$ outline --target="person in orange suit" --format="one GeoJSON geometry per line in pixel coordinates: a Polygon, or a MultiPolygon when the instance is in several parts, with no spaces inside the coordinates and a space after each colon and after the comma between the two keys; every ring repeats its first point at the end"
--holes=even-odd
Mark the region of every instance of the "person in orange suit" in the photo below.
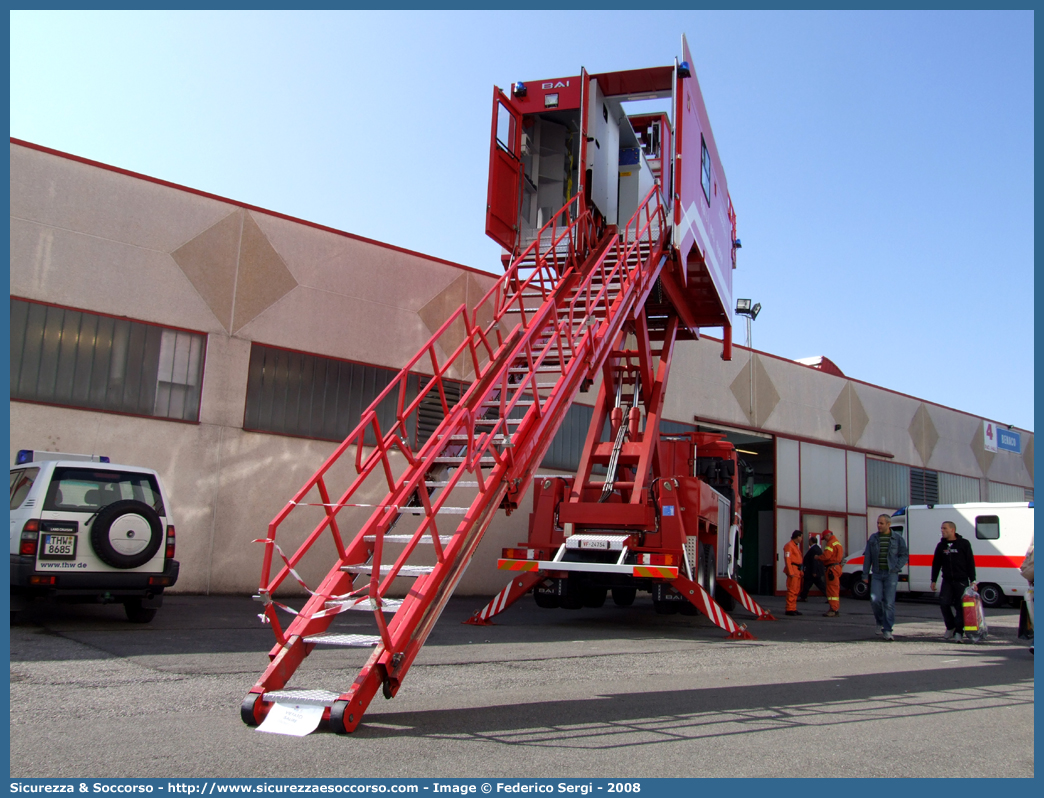
{"type": "Polygon", "coordinates": [[[839,615],[839,600],[841,565],[844,555],[843,546],[829,529],[824,532],[822,544],[824,553],[816,558],[823,562],[826,572],[826,591],[830,609],[825,613],[825,617],[835,617],[839,615]]]}
{"type": "Polygon", "coordinates": [[[798,616],[802,614],[796,608],[797,599],[802,586],[802,563],[803,557],[801,547],[801,540],[802,534],[800,530],[795,530],[792,534],[790,541],[784,546],[784,573],[786,577],[786,586],[787,592],[785,614],[789,616],[798,616]]]}

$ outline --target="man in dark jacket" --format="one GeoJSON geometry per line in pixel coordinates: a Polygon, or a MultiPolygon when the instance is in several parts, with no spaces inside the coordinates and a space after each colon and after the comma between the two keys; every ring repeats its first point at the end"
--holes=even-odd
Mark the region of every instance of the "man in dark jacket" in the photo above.
{"type": "Polygon", "coordinates": [[[803,558],[803,583],[801,591],[797,601],[805,602],[812,587],[817,586],[825,596],[826,588],[824,579],[825,571],[822,562],[815,557],[822,554],[822,549],[819,545],[818,538],[812,535],[809,539],[809,547],[803,558]]]}
{"type": "Polygon", "coordinates": [[[931,574],[931,591],[935,591],[938,576],[941,570],[943,582],[940,594],[940,606],[946,628],[945,638],[959,642],[963,642],[964,623],[962,597],[965,589],[970,585],[974,585],[976,576],[973,551],[970,542],[957,534],[955,524],[950,521],[944,521],[941,526],[942,537],[934,553],[931,574]]]}

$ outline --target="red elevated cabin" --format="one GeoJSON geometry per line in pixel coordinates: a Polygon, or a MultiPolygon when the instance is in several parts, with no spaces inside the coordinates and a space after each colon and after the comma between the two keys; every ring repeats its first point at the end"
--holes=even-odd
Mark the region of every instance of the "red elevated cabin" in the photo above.
{"type": "Polygon", "coordinates": [[[683,61],[672,66],[573,76],[515,83],[509,93],[494,89],[486,233],[504,248],[506,264],[534,241],[539,230],[577,194],[603,225],[616,225],[621,232],[648,192],[657,185],[672,228],[670,241],[675,257],[661,276],[662,288],[682,321],[682,337],[696,337],[700,327],[724,327],[727,359],[731,340],[732,276],[737,245],[735,217],[724,172],[690,54],[683,35],[683,61]],[[669,99],[674,122],[664,113],[627,113],[628,102],[669,99]]]}

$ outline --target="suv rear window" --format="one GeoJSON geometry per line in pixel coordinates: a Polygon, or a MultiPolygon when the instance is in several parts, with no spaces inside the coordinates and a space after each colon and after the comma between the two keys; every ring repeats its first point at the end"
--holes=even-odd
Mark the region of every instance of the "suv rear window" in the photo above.
{"type": "Polygon", "coordinates": [[[149,505],[161,516],[166,516],[157,482],[151,474],[121,472],[112,470],[97,470],[84,468],[56,467],[47,493],[44,510],[72,512],[94,512],[114,502],[122,500],[137,500],[149,505]]]}
{"type": "Polygon", "coordinates": [[[22,469],[15,469],[11,471],[10,494],[10,509],[14,510],[19,508],[26,498],[39,472],[39,468],[34,467],[22,469]]]}

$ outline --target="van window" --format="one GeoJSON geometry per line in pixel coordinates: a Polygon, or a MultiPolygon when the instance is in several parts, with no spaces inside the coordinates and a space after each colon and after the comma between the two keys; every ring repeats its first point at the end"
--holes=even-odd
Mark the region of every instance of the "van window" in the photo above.
{"type": "Polygon", "coordinates": [[[976,532],[976,538],[984,540],[994,540],[999,539],[1000,533],[999,520],[998,516],[990,515],[992,516],[977,516],[975,520],[976,532]]]}
{"type": "Polygon", "coordinates": [[[28,494],[39,472],[39,468],[16,469],[11,471],[10,494],[10,509],[13,510],[17,509],[21,506],[28,494]]]}
{"type": "Polygon", "coordinates": [[[69,512],[95,512],[114,502],[122,500],[137,500],[150,506],[162,517],[165,513],[158,485],[152,475],[141,473],[127,473],[109,470],[95,470],[83,468],[56,468],[47,492],[44,509],[69,512]]]}

